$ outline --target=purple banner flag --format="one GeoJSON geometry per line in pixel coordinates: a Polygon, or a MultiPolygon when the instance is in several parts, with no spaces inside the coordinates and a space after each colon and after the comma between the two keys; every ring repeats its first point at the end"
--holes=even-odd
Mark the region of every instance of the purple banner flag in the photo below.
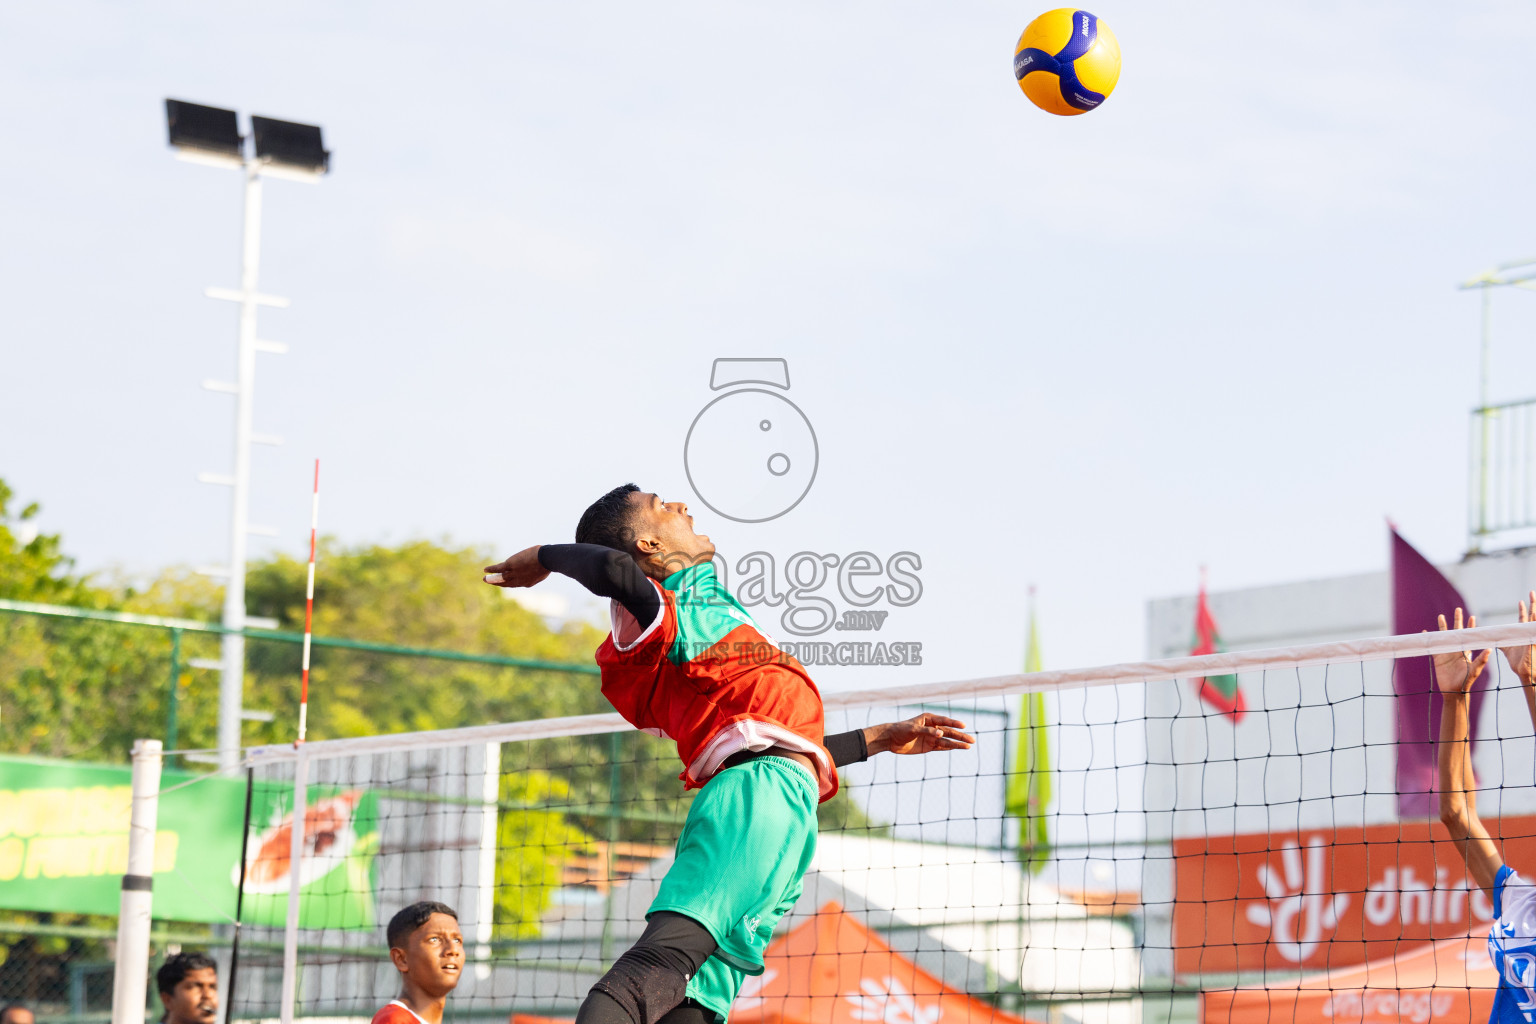
{"type": "MultiPolygon", "coordinates": [[[[1400,818],[1425,818],[1437,815],[1436,782],[1436,748],[1442,705],[1437,695],[1430,656],[1397,659],[1394,669],[1394,686],[1397,697],[1397,789],[1400,818]]],[[[1428,561],[1393,529],[1391,533],[1392,549],[1393,634],[1403,635],[1438,629],[1438,616],[1444,614],[1449,623],[1457,606],[1472,614],[1456,588],[1428,561]]],[[[1476,743],[1479,708],[1489,675],[1486,671],[1473,688],[1470,707],[1472,745],[1476,743]]]]}

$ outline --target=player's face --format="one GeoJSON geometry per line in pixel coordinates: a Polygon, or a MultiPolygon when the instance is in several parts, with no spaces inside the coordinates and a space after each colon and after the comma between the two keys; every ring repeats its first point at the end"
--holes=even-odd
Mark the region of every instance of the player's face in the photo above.
{"type": "Polygon", "coordinates": [[[654,557],[657,561],[668,563],[674,570],[705,561],[714,555],[715,549],[709,537],[696,532],[686,502],[667,502],[654,493],[637,493],[630,495],[630,500],[640,507],[634,522],[638,541],[653,540],[658,550],[654,557]]]}
{"type": "Polygon", "coordinates": [[[219,1000],[217,974],[211,967],[189,971],[171,993],[161,993],[161,998],[166,1010],[166,1024],[212,1024],[218,1017],[219,1000]]]}
{"type": "Polygon", "coordinates": [[[406,973],[409,979],[425,993],[435,998],[445,995],[457,985],[464,962],[464,944],[457,920],[446,914],[437,913],[433,915],[410,935],[405,946],[406,973]]]}

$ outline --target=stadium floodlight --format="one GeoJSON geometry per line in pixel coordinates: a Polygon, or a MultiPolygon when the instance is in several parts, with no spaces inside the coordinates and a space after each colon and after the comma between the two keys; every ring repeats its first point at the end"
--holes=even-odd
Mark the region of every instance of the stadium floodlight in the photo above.
{"type": "Polygon", "coordinates": [[[324,149],[320,127],[253,115],[251,119],[256,155],[265,164],[263,171],[274,176],[295,177],[305,180],[312,180],[328,172],[330,153],[324,149]]]}
{"type": "Polygon", "coordinates": [[[232,488],[230,562],[201,571],[226,580],[222,625],[228,630],[222,638],[218,738],[219,762],[225,767],[235,766],[240,760],[242,719],[249,717],[242,707],[245,654],[243,629],[269,624],[246,615],[245,586],[248,536],[275,536],[272,528],[250,524],[248,516],[252,444],[280,444],[282,439],[252,430],[256,353],[284,354],[286,345],[256,338],[257,313],[260,306],[287,307],[288,300],[258,292],[262,177],[271,176],[313,182],[328,171],[330,154],[323,148],[321,127],[258,116],[251,117],[254,153],[247,154],[236,111],[171,99],[165,100],[169,141],[182,159],[242,170],[245,180],[240,288],[206,288],[207,297],[240,304],[236,380],[232,383],[205,381],[205,389],[231,394],[236,398],[233,473],[199,473],[199,482],[232,488]]]}
{"type": "Polygon", "coordinates": [[[167,98],[165,102],[169,144],[177,150],[180,157],[197,162],[229,167],[243,166],[243,138],[239,132],[236,111],[167,98]]]}

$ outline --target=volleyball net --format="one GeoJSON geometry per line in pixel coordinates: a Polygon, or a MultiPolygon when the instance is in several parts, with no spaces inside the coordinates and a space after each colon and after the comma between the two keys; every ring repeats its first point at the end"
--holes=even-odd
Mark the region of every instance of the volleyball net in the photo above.
{"type": "MultiPolygon", "coordinates": [[[[964,720],[978,741],[972,751],[882,756],[844,768],[842,793],[821,807],[817,852],[800,900],[775,933],[762,976],[747,979],[732,1020],[855,1022],[1254,1020],[1486,1019],[1496,980],[1481,947],[1493,911],[1434,816],[1432,720],[1438,697],[1403,688],[1405,672],[1428,680],[1427,654],[1536,640],[1536,625],[1506,626],[826,695],[829,734],[933,711],[964,720]],[[1048,757],[1021,727],[1019,694],[1048,694],[1048,757]]],[[[230,997],[237,1018],[366,1018],[400,991],[383,930],[394,912],[418,900],[442,901],[457,910],[468,962],[448,1004],[451,1017],[571,1017],[592,984],[638,935],[689,808],[673,746],[602,715],[255,749],[249,758],[247,853],[236,869],[242,944],[230,997]]],[[[1513,865],[1536,862],[1532,727],[1519,682],[1496,655],[1479,687],[1474,752],[1480,814],[1513,865]]]]}

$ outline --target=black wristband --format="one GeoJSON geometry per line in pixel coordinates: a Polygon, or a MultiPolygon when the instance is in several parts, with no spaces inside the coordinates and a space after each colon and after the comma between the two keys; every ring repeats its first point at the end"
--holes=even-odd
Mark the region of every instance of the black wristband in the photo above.
{"type": "Polygon", "coordinates": [[[840,767],[848,764],[862,762],[868,760],[868,748],[863,729],[858,729],[848,732],[826,737],[824,743],[827,749],[832,755],[835,766],[840,767]]]}

